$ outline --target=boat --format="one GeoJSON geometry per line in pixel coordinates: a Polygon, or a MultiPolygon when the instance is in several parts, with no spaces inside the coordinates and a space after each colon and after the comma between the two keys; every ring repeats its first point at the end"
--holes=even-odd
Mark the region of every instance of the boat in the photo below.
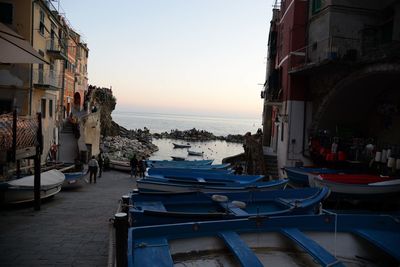
{"type": "Polygon", "coordinates": [[[182,161],[162,160],[146,160],[146,162],[147,166],[152,167],[150,166],[160,165],[172,167],[179,166],[196,166],[211,165],[213,161],[212,159],[210,160],[186,160],[182,161]]]}
{"type": "Polygon", "coordinates": [[[216,195],[212,193],[203,193],[199,192],[186,194],[166,195],[150,195],[135,193],[131,194],[131,202],[133,206],[129,210],[130,217],[133,226],[139,226],[163,224],[188,222],[192,221],[236,219],[254,216],[273,216],[291,214],[291,215],[298,214],[316,213],[322,200],[329,194],[328,188],[305,188],[302,189],[275,190],[267,193],[260,192],[225,193],[222,195],[216,195]]]}
{"type": "Polygon", "coordinates": [[[220,164],[204,165],[188,165],[182,164],[182,165],[158,164],[153,164],[150,166],[148,167],[155,168],[169,168],[184,169],[188,169],[207,170],[212,170],[210,171],[217,170],[222,170],[230,168],[232,166],[228,163],[224,164],[220,164]]]}
{"type": "Polygon", "coordinates": [[[192,146],[188,143],[189,144],[181,144],[173,143],[174,148],[189,148],[192,146]]]}
{"type": "Polygon", "coordinates": [[[113,169],[121,171],[130,172],[131,170],[130,162],[126,161],[122,161],[114,160],[110,159],[110,161],[109,165],[111,169],[113,169]]]}
{"type": "MultiPolygon", "coordinates": [[[[31,175],[17,179],[16,179],[2,183],[1,187],[3,196],[4,203],[13,204],[28,202],[34,201],[34,175],[31,175]]],[[[47,198],[55,195],[60,191],[65,179],[65,175],[61,172],[54,169],[41,173],[40,178],[41,184],[40,191],[40,195],[41,199],[47,198]]]]}
{"type": "Polygon", "coordinates": [[[204,174],[202,173],[211,174],[233,174],[233,170],[229,169],[214,169],[184,168],[150,168],[146,171],[148,175],[173,175],[177,174],[181,175],[188,174],[194,174],[192,173],[199,174],[204,174]]]}
{"type": "Polygon", "coordinates": [[[313,184],[314,176],[318,174],[336,174],[344,171],[325,168],[309,167],[283,167],[284,170],[291,186],[294,187],[304,187],[313,186],[313,184]]]}
{"type": "Polygon", "coordinates": [[[69,188],[73,188],[81,185],[82,181],[87,173],[87,171],[81,171],[79,172],[72,172],[64,173],[65,177],[65,180],[62,186],[63,189],[69,188]]]}
{"type": "Polygon", "coordinates": [[[204,183],[213,184],[217,184],[230,182],[231,183],[249,184],[254,183],[261,180],[266,176],[262,175],[241,175],[229,174],[207,173],[206,172],[200,173],[192,172],[194,173],[185,173],[181,174],[177,173],[173,174],[153,174],[151,175],[149,174],[144,178],[149,179],[158,179],[164,181],[170,181],[206,184],[204,183]]]}
{"type": "Polygon", "coordinates": [[[186,159],[184,157],[172,156],[171,157],[173,161],[183,161],[186,159]]]}
{"type": "Polygon", "coordinates": [[[392,179],[389,177],[383,177],[375,175],[359,174],[320,174],[314,177],[314,183],[316,187],[328,187],[332,193],[332,199],[337,198],[347,198],[356,199],[375,200],[385,197],[394,195],[400,193],[400,179],[392,179]]]}
{"type": "Polygon", "coordinates": [[[276,180],[265,182],[259,182],[248,184],[233,183],[231,182],[223,183],[225,182],[217,183],[202,183],[198,181],[194,182],[170,181],[163,181],[160,179],[152,179],[144,178],[136,181],[138,190],[142,193],[155,194],[171,194],[178,193],[201,192],[236,192],[259,191],[268,191],[277,189],[281,189],[285,187],[288,181],[287,179],[280,180],[276,180]]]}
{"type": "Polygon", "coordinates": [[[196,222],[150,226],[132,227],[128,229],[128,249],[127,254],[129,267],[146,267],[153,266],[159,263],[166,267],[179,266],[241,266],[250,267],[275,266],[400,266],[400,224],[397,218],[387,215],[343,214],[335,214],[324,212],[322,214],[266,217],[258,216],[244,219],[196,222]]]}
{"type": "Polygon", "coordinates": [[[197,156],[203,156],[204,152],[200,152],[189,150],[188,151],[188,155],[197,156]]]}

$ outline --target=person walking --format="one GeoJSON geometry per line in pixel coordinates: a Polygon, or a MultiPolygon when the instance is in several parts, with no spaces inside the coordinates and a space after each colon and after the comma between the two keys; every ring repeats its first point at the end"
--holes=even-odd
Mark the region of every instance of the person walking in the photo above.
{"type": "Polygon", "coordinates": [[[138,162],[138,161],[135,154],[134,156],[133,154],[133,156],[130,161],[131,171],[131,178],[133,175],[136,179],[137,174],[138,162]]]}
{"type": "Polygon", "coordinates": [[[143,158],[140,160],[138,168],[139,168],[139,177],[140,177],[144,178],[145,174],[144,174],[146,170],[146,164],[145,157],[141,157],[143,158]]]}
{"type": "Polygon", "coordinates": [[[103,164],[104,162],[102,152],[100,152],[98,156],[99,173],[98,179],[99,178],[101,178],[103,168],[103,164]]]}
{"type": "Polygon", "coordinates": [[[90,175],[90,183],[92,183],[92,175],[94,179],[94,183],[96,183],[96,181],[97,171],[99,166],[98,162],[95,158],[95,156],[92,156],[88,163],[90,175]]]}

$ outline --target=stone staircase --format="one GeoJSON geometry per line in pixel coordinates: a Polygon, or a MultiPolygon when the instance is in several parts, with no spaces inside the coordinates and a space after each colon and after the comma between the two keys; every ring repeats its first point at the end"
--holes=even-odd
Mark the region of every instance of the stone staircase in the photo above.
{"type": "Polygon", "coordinates": [[[279,176],[278,167],[278,163],[277,156],[275,155],[264,155],[264,160],[266,167],[266,176],[272,176],[270,177],[276,178],[279,176]]]}
{"type": "Polygon", "coordinates": [[[59,135],[59,161],[63,162],[72,163],[79,157],[78,144],[77,140],[74,135],[73,131],[72,124],[67,121],[65,121],[63,125],[63,127],[59,135]]]}

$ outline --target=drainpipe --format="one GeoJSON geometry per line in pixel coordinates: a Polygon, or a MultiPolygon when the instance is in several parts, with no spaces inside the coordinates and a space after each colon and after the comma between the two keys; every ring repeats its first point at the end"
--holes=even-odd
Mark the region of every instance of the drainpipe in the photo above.
{"type": "MultiPolygon", "coordinates": [[[[30,64],[30,75],[29,94],[29,116],[33,115],[32,114],[32,107],[33,89],[33,64],[30,64]]],[[[32,1],[31,9],[32,7],[31,14],[31,36],[31,45],[33,48],[34,30],[34,5],[36,1],[32,1]]]]}

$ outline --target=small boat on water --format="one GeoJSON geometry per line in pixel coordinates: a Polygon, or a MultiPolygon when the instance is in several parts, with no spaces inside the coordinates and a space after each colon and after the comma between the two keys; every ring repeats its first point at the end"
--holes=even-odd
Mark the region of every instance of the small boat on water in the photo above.
{"type": "Polygon", "coordinates": [[[195,181],[194,182],[188,181],[171,181],[165,180],[144,178],[137,180],[137,187],[140,193],[157,194],[170,194],[179,193],[202,192],[235,192],[258,191],[268,191],[277,189],[281,189],[285,187],[288,181],[287,179],[281,180],[276,180],[265,182],[257,182],[248,184],[244,184],[232,182],[226,182],[214,183],[195,181]]]}
{"type": "Polygon", "coordinates": [[[325,168],[309,167],[284,167],[284,170],[291,186],[296,187],[304,187],[313,186],[313,184],[314,176],[318,174],[336,174],[344,171],[325,168]]]}
{"type": "Polygon", "coordinates": [[[232,166],[228,163],[224,164],[220,164],[204,165],[180,165],[160,164],[154,164],[149,167],[154,168],[167,168],[186,169],[207,170],[213,171],[214,170],[224,170],[229,168],[232,166]]]}
{"type": "Polygon", "coordinates": [[[400,192],[400,179],[392,179],[388,177],[383,177],[375,175],[359,174],[320,174],[315,176],[314,177],[314,183],[316,187],[327,187],[331,190],[333,198],[344,198],[372,200],[397,194],[400,192]]]}
{"type": "MultiPolygon", "coordinates": [[[[0,193],[5,203],[12,204],[30,202],[34,200],[34,175],[28,176],[13,180],[2,183],[0,187],[1,189],[0,193]]],[[[65,175],[61,172],[57,170],[50,170],[45,172],[41,173],[41,184],[40,193],[41,199],[47,198],[52,196],[58,193],[61,189],[65,179],[65,175]]]]}
{"type": "Polygon", "coordinates": [[[111,169],[115,169],[116,170],[129,172],[131,169],[130,163],[126,161],[122,161],[112,160],[111,158],[109,165],[111,169]]]}
{"type": "Polygon", "coordinates": [[[196,151],[188,150],[188,155],[197,156],[203,156],[204,152],[200,152],[196,151]]]}
{"type": "Polygon", "coordinates": [[[210,193],[195,193],[171,195],[150,195],[135,193],[131,194],[131,202],[133,206],[129,211],[133,226],[139,226],[163,224],[207,220],[219,220],[244,218],[252,216],[273,216],[291,214],[315,214],[319,207],[320,202],[328,195],[329,191],[327,188],[305,188],[303,189],[275,190],[267,193],[261,192],[225,193],[222,195],[217,195],[210,193]]]}
{"type": "Polygon", "coordinates": [[[184,157],[172,156],[171,157],[173,161],[183,161],[186,159],[184,157]]]}
{"type": "Polygon", "coordinates": [[[191,146],[189,143],[185,144],[181,144],[173,143],[174,148],[190,148],[191,146]]]}

